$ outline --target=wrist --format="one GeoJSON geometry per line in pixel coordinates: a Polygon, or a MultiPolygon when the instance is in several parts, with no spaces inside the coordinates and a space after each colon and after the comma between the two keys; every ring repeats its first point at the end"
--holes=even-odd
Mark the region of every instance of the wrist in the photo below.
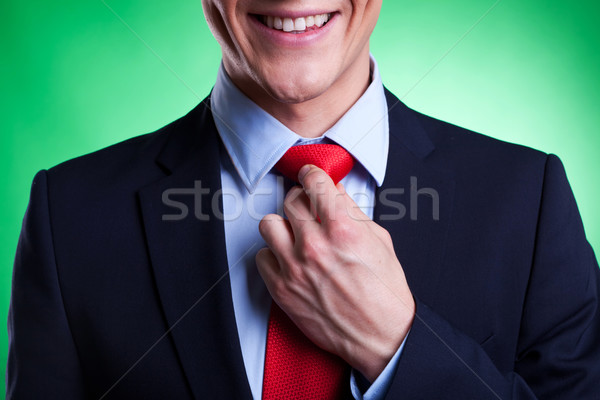
{"type": "Polygon", "coordinates": [[[391,335],[382,340],[371,340],[363,351],[351,365],[358,371],[372,384],[386,367],[393,358],[396,353],[405,340],[412,325],[415,314],[413,310],[406,322],[397,325],[398,330],[391,335]]]}

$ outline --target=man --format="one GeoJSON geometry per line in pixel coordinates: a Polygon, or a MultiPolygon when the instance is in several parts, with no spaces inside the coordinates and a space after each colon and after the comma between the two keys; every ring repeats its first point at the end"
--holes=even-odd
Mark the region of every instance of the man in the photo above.
{"type": "Polygon", "coordinates": [[[204,14],[223,51],[223,63],[212,96],[184,117],[158,131],[60,165],[36,176],[16,258],[9,324],[8,398],[297,398],[308,386],[311,398],[506,399],[599,397],[600,357],[599,269],[584,232],[562,165],[556,157],[501,142],[437,121],[408,109],[382,87],[376,62],[369,56],[369,39],[380,11],[381,0],[283,1],[203,0],[204,14]],[[312,162],[286,175],[285,159],[290,152],[317,144],[340,144],[350,172],[338,185],[312,162]],[[287,220],[276,213],[283,207],[287,220]]]}

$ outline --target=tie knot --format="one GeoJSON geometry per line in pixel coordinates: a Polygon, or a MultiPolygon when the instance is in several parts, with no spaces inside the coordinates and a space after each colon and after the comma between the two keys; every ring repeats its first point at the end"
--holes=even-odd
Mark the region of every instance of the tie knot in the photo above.
{"type": "Polygon", "coordinates": [[[343,147],[333,144],[310,144],[308,145],[299,145],[291,147],[282,157],[275,166],[284,176],[296,182],[298,181],[298,173],[302,166],[308,164],[312,164],[322,169],[331,177],[335,184],[342,180],[350,171],[354,164],[354,159],[343,147]]]}

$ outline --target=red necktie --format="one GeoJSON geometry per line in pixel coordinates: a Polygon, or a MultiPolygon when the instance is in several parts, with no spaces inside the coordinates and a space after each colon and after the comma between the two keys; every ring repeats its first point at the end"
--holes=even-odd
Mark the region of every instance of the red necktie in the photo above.
{"type": "Polygon", "coordinates": [[[354,160],[350,154],[341,146],[333,144],[312,144],[310,145],[300,145],[291,147],[278,162],[275,166],[283,175],[295,182],[298,181],[298,173],[301,167],[307,164],[313,164],[324,170],[332,179],[336,184],[348,174],[354,165],[354,160]]]}
{"type": "MultiPolygon", "coordinates": [[[[308,339],[277,304],[273,302],[268,326],[262,400],[326,400],[341,399],[349,396],[349,367],[341,358],[318,347],[308,339]]],[[[288,178],[297,181],[298,172],[303,165],[312,164],[321,168],[330,175],[336,184],[353,168],[354,160],[348,152],[338,145],[324,144],[315,144],[291,147],[276,165],[277,169],[288,178]]]]}

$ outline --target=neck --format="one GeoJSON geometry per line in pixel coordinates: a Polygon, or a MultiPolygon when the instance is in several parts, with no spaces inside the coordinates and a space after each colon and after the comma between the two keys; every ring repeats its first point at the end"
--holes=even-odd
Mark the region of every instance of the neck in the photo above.
{"type": "Polygon", "coordinates": [[[253,81],[242,82],[234,80],[234,82],[248,97],[292,131],[305,138],[315,138],[321,136],[329,129],[351,108],[367,89],[370,83],[370,61],[367,47],[361,56],[344,71],[327,90],[311,99],[296,103],[285,103],[275,99],[253,81]]]}

